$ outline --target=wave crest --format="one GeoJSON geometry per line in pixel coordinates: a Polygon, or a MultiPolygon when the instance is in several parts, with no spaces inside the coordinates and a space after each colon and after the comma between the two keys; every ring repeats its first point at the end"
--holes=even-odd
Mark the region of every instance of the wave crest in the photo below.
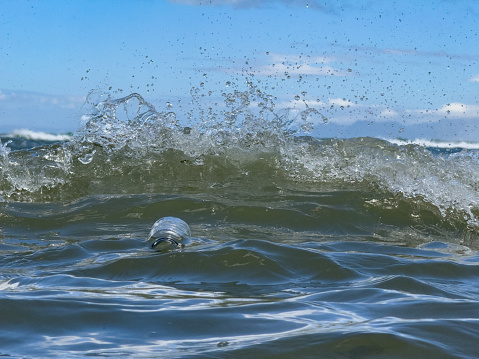
{"type": "Polygon", "coordinates": [[[437,218],[453,218],[473,229],[478,227],[479,203],[478,188],[479,160],[477,151],[469,150],[451,152],[428,149],[414,144],[398,145],[380,139],[364,138],[320,140],[306,135],[305,130],[310,127],[311,117],[322,115],[309,109],[298,114],[285,110],[276,110],[273,98],[250,85],[246,91],[234,91],[224,95],[224,100],[218,111],[197,109],[197,115],[190,126],[171,111],[159,112],[138,94],[132,94],[118,100],[92,93],[88,98],[90,113],[83,116],[82,124],[69,141],[58,144],[49,144],[36,148],[12,151],[6,142],[0,146],[1,195],[4,200],[33,201],[65,200],[93,194],[130,193],[168,193],[188,190],[200,193],[219,190],[244,192],[268,187],[316,190],[372,191],[378,199],[364,206],[381,203],[383,208],[406,199],[416,207],[432,206],[437,213],[437,218]]]}

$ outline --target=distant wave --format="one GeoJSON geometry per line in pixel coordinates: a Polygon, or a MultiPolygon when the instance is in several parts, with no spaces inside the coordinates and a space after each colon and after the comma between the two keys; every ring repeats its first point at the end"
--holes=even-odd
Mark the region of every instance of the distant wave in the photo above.
{"type": "Polygon", "coordinates": [[[476,150],[479,149],[479,143],[460,141],[461,142],[433,140],[420,139],[420,138],[412,140],[400,139],[393,139],[381,138],[393,144],[399,145],[404,146],[402,145],[414,144],[429,148],[436,148],[449,149],[456,148],[476,150]]]}
{"type": "Polygon", "coordinates": [[[53,141],[66,141],[71,139],[71,136],[67,134],[53,134],[39,131],[39,132],[34,131],[27,129],[17,129],[12,132],[5,137],[19,137],[28,139],[32,140],[53,141]]]}

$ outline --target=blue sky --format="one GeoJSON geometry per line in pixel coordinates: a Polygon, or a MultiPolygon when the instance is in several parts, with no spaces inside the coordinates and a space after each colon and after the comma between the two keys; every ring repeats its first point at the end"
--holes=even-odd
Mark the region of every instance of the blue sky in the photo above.
{"type": "Polygon", "coordinates": [[[199,87],[204,93],[213,92],[213,97],[204,96],[206,102],[233,88],[243,89],[246,77],[262,91],[274,96],[277,108],[292,107],[302,110],[308,106],[317,108],[329,121],[317,126],[318,135],[346,137],[371,135],[376,136],[478,141],[479,100],[479,4],[472,1],[439,0],[435,1],[265,0],[213,0],[209,1],[177,0],[109,0],[35,1],[3,0],[0,19],[0,134],[19,128],[55,132],[74,131],[79,124],[86,95],[92,90],[107,92],[118,98],[137,91],[161,111],[169,101],[181,117],[191,99],[191,88],[199,87]]]}

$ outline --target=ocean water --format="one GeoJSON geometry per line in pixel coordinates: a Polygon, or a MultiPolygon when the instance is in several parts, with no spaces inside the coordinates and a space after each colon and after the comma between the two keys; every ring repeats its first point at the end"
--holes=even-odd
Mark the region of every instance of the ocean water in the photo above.
{"type": "Polygon", "coordinates": [[[313,118],[321,115],[310,108],[296,115],[275,109],[273,100],[256,89],[227,93],[221,110],[199,110],[191,114],[191,123],[177,117],[174,112],[159,112],[136,93],[121,99],[90,99],[91,109],[76,132],[63,138],[19,131],[0,140],[0,356],[19,358],[29,357],[68,358],[82,357],[187,358],[470,358],[479,357],[479,244],[479,152],[474,144],[423,143],[371,138],[329,139],[308,135],[313,118]],[[151,225],[162,216],[176,216],[189,223],[193,237],[186,239],[182,248],[166,244],[153,249],[146,244],[151,225]]]}

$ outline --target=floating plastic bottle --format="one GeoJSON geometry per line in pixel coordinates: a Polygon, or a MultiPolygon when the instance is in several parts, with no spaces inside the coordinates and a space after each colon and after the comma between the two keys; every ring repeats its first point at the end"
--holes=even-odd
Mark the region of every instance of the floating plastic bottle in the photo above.
{"type": "Polygon", "coordinates": [[[162,242],[167,242],[175,244],[179,247],[183,247],[183,245],[179,242],[184,239],[191,236],[191,232],[189,227],[187,223],[179,218],[173,217],[163,217],[156,221],[152,227],[147,241],[153,241],[150,247],[154,248],[162,242]]]}

